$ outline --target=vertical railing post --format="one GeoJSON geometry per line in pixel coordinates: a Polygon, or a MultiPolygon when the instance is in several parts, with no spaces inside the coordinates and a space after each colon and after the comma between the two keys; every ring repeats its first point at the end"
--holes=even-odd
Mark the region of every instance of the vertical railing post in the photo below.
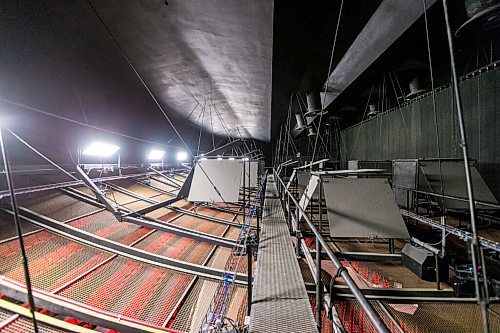
{"type": "Polygon", "coordinates": [[[287,198],[287,225],[290,232],[292,230],[291,221],[291,211],[290,200],[290,196],[288,193],[287,198]]]}
{"type": "Polygon", "coordinates": [[[247,298],[247,315],[250,316],[252,303],[252,251],[252,246],[251,242],[247,242],[247,262],[248,260],[247,267],[247,289],[248,293],[247,298]]]}
{"type": "Polygon", "coordinates": [[[297,240],[296,249],[296,254],[297,258],[300,258],[300,236],[301,238],[300,231],[300,215],[299,206],[297,206],[295,211],[296,225],[296,242],[297,240]]]}
{"type": "MultiPolygon", "coordinates": [[[[321,263],[321,255],[322,249],[319,237],[316,237],[316,322],[319,333],[321,333],[322,323],[322,317],[323,295],[323,290],[321,274],[322,270],[321,263]]],[[[320,179],[319,186],[319,220],[318,229],[320,236],[322,231],[322,179],[320,179]]]]}

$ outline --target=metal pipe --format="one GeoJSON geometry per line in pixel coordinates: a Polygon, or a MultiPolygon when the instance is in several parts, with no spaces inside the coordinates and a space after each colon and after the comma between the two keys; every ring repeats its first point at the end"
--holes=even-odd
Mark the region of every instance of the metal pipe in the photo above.
{"type": "MultiPolygon", "coordinates": [[[[298,218],[300,210],[302,210],[302,216],[321,245],[334,265],[339,271],[340,275],[344,280],[349,289],[352,293],[359,304],[364,311],[378,333],[390,333],[378,314],[366,298],[337,257],[335,255],[319,232],[299,205],[297,201],[286,187],[280,177],[279,177],[274,170],[274,179],[283,186],[283,190],[289,195],[296,206],[296,213],[298,218]]],[[[299,221],[297,217],[297,228],[299,224],[299,221]]]]}
{"type": "MultiPolygon", "coordinates": [[[[321,245],[318,238],[316,238],[316,321],[319,333],[321,333],[322,325],[322,316],[323,294],[323,288],[321,276],[321,256],[322,250],[321,245]]],[[[322,182],[320,182],[319,191],[319,230],[321,233],[322,227],[322,215],[321,211],[322,207],[321,202],[322,198],[321,194],[322,188],[322,182]]]]}
{"type": "Polygon", "coordinates": [[[470,172],[468,149],[464,123],[462,106],[459,86],[455,63],[453,41],[449,19],[447,1],[442,0],[444,12],[450,57],[450,62],[453,82],[453,86],[457,109],[457,113],[461,139],[460,145],[462,150],[469,203],[471,226],[473,237],[471,243],[471,252],[473,269],[476,295],[481,310],[483,322],[483,332],[489,332],[488,313],[488,300],[486,274],[486,269],[479,245],[475,216],[475,207],[472,180],[470,172]],[[484,272],[482,285],[479,280],[479,265],[484,272]]]}
{"type": "MultiPolygon", "coordinates": [[[[424,223],[438,229],[443,230],[449,233],[457,236],[462,239],[466,242],[472,239],[471,233],[459,229],[448,225],[443,225],[427,217],[419,215],[407,210],[399,209],[402,215],[410,218],[424,223]]],[[[487,239],[479,236],[479,244],[483,247],[493,250],[500,253],[500,243],[493,241],[487,239]]]]}
{"type": "Polygon", "coordinates": [[[247,267],[247,289],[248,293],[247,298],[247,315],[250,316],[252,303],[252,245],[248,243],[247,244],[247,262],[248,260],[247,267]]]}
{"type": "Polygon", "coordinates": [[[6,180],[10,195],[11,206],[13,213],[14,218],[14,222],[18,236],[18,239],[21,251],[22,258],[22,262],[27,291],[30,310],[32,317],[33,326],[35,333],[39,333],[37,321],[35,317],[35,307],[32,290],[28,262],[28,260],[24,243],[23,233],[21,228],[20,221],[16,199],[13,187],[14,186],[12,181],[10,169],[10,165],[8,159],[8,155],[7,148],[4,142],[2,129],[0,126],[0,143],[6,176],[6,180]]]}

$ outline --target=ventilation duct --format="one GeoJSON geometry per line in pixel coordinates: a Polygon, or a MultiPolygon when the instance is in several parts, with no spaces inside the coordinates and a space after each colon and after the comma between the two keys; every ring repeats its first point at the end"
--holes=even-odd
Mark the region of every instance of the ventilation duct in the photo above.
{"type": "MultiPolygon", "coordinates": [[[[322,108],[321,105],[321,99],[320,95],[318,91],[310,91],[306,96],[307,103],[308,109],[305,115],[306,117],[311,116],[317,116],[321,115],[322,108]]],[[[328,112],[323,112],[324,115],[328,112]]]]}
{"type": "Polygon", "coordinates": [[[377,110],[376,106],[374,104],[370,104],[369,107],[369,111],[367,115],[367,117],[372,117],[377,115],[381,112],[378,110],[377,110]]]}
{"type": "Polygon", "coordinates": [[[474,32],[479,33],[483,33],[500,27],[500,0],[465,0],[464,3],[465,9],[469,18],[456,32],[457,37],[474,32]]]}
{"type": "Polygon", "coordinates": [[[407,100],[409,100],[422,94],[428,91],[424,87],[423,89],[418,78],[416,77],[412,79],[409,84],[410,93],[404,98],[407,100]]]}
{"type": "Polygon", "coordinates": [[[301,130],[307,127],[305,124],[304,118],[302,114],[299,112],[300,113],[296,113],[295,115],[297,123],[297,129],[300,130],[301,130]]]}

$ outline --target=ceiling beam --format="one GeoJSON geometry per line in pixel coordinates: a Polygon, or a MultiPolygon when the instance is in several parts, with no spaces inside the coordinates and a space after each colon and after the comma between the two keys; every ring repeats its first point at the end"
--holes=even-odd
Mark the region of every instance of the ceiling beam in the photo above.
{"type": "MultiPolygon", "coordinates": [[[[336,67],[330,75],[324,86],[327,91],[326,97],[322,92],[322,100],[323,108],[327,107],[352,83],[368,68],[424,13],[423,0],[384,0],[377,9],[336,67]]],[[[425,0],[426,8],[428,8],[436,2],[436,0],[425,0]]],[[[308,125],[317,117],[310,117],[308,125]]],[[[301,131],[294,130],[294,135],[299,135],[301,131]]]]}

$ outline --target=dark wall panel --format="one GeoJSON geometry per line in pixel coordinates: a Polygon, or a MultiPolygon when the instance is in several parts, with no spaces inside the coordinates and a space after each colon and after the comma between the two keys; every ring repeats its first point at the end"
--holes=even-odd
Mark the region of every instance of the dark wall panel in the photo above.
{"type": "MultiPolygon", "coordinates": [[[[406,105],[342,131],[341,136],[342,159],[347,160],[357,159],[362,160],[379,160],[405,158],[438,157],[438,147],[436,137],[436,118],[441,157],[446,158],[461,158],[462,154],[459,145],[459,131],[456,110],[451,86],[438,91],[435,95],[436,101],[436,117],[433,110],[433,102],[431,94],[406,105]]],[[[460,84],[470,157],[478,161],[479,170],[496,197],[500,200],[500,92],[498,88],[500,77],[500,71],[497,66],[492,69],[478,73],[464,80],[460,84]]]]}

